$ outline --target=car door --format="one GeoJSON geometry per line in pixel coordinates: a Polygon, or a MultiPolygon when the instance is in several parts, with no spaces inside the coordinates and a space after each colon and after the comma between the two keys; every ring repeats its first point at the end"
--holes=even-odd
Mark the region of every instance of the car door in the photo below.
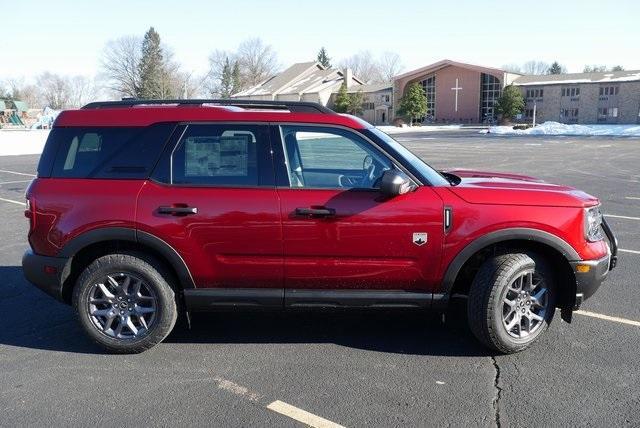
{"type": "Polygon", "coordinates": [[[190,124],[181,127],[170,142],[152,176],[140,192],[137,205],[137,226],[140,231],[152,234],[163,240],[178,252],[188,267],[197,288],[283,288],[282,238],[279,205],[275,188],[268,125],[215,123],[217,124],[190,124]]]}
{"type": "Polygon", "coordinates": [[[385,199],[378,189],[380,179],[385,170],[399,167],[397,163],[363,135],[341,127],[291,124],[279,126],[272,133],[272,140],[280,139],[280,144],[272,144],[279,152],[277,159],[278,191],[282,211],[286,290],[306,289],[339,290],[433,290],[440,259],[443,236],[443,202],[429,186],[417,186],[415,191],[385,199]]]}

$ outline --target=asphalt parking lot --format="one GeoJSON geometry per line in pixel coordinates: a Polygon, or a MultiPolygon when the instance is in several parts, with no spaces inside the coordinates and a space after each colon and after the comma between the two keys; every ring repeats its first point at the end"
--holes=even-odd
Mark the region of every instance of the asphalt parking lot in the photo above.
{"type": "Polygon", "coordinates": [[[453,311],[444,326],[439,316],[399,312],[363,313],[230,313],[196,316],[191,331],[179,327],[166,341],[145,354],[130,356],[105,355],[84,336],[69,307],[58,303],[24,282],[19,261],[27,246],[23,194],[37,163],[37,156],[0,157],[0,321],[0,426],[102,425],[295,426],[300,424],[286,414],[292,411],[282,402],[344,426],[510,426],[640,426],[640,301],[638,297],[640,261],[640,138],[572,137],[514,137],[478,135],[476,131],[401,134],[397,139],[438,168],[473,168],[520,173],[574,186],[600,197],[622,248],[618,267],[570,326],[556,317],[548,332],[533,348],[512,356],[491,355],[476,343],[453,311]]]}

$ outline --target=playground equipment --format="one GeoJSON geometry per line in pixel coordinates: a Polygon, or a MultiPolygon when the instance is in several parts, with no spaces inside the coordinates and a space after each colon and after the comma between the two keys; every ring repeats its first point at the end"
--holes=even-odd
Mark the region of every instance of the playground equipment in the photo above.
{"type": "Polygon", "coordinates": [[[23,118],[28,109],[25,102],[14,100],[0,100],[0,128],[8,125],[11,126],[24,127],[25,125],[23,118]]]}

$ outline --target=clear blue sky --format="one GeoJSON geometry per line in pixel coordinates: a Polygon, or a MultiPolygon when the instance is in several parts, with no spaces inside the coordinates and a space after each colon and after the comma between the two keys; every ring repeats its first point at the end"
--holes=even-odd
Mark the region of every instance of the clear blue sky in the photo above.
{"type": "Polygon", "coordinates": [[[324,45],[334,60],[367,49],[376,54],[387,50],[399,53],[407,70],[446,58],[491,66],[523,62],[533,59],[549,62],[557,59],[571,71],[581,71],[584,64],[622,65],[628,69],[640,69],[640,0],[580,1],[563,0],[509,1],[434,1],[420,0],[386,1],[327,0],[309,1],[280,0],[276,1],[241,0],[179,1],[153,0],[0,0],[3,22],[0,44],[0,78],[24,75],[30,77],[47,70],[65,74],[93,74],[98,70],[101,51],[108,40],[131,34],[142,35],[150,25],[158,30],[164,42],[172,48],[185,71],[205,72],[208,55],[213,49],[233,49],[242,39],[258,36],[275,48],[282,66],[314,58],[319,47],[324,45]]]}

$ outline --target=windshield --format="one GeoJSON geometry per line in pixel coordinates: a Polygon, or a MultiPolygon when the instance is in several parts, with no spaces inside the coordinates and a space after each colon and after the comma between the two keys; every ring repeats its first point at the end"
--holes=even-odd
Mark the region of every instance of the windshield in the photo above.
{"type": "Polygon", "coordinates": [[[449,181],[445,178],[437,171],[432,168],[421,159],[397,141],[382,131],[377,128],[369,128],[368,130],[384,141],[388,145],[401,156],[405,159],[422,175],[428,180],[431,185],[436,186],[446,186],[450,185],[449,181]]]}

